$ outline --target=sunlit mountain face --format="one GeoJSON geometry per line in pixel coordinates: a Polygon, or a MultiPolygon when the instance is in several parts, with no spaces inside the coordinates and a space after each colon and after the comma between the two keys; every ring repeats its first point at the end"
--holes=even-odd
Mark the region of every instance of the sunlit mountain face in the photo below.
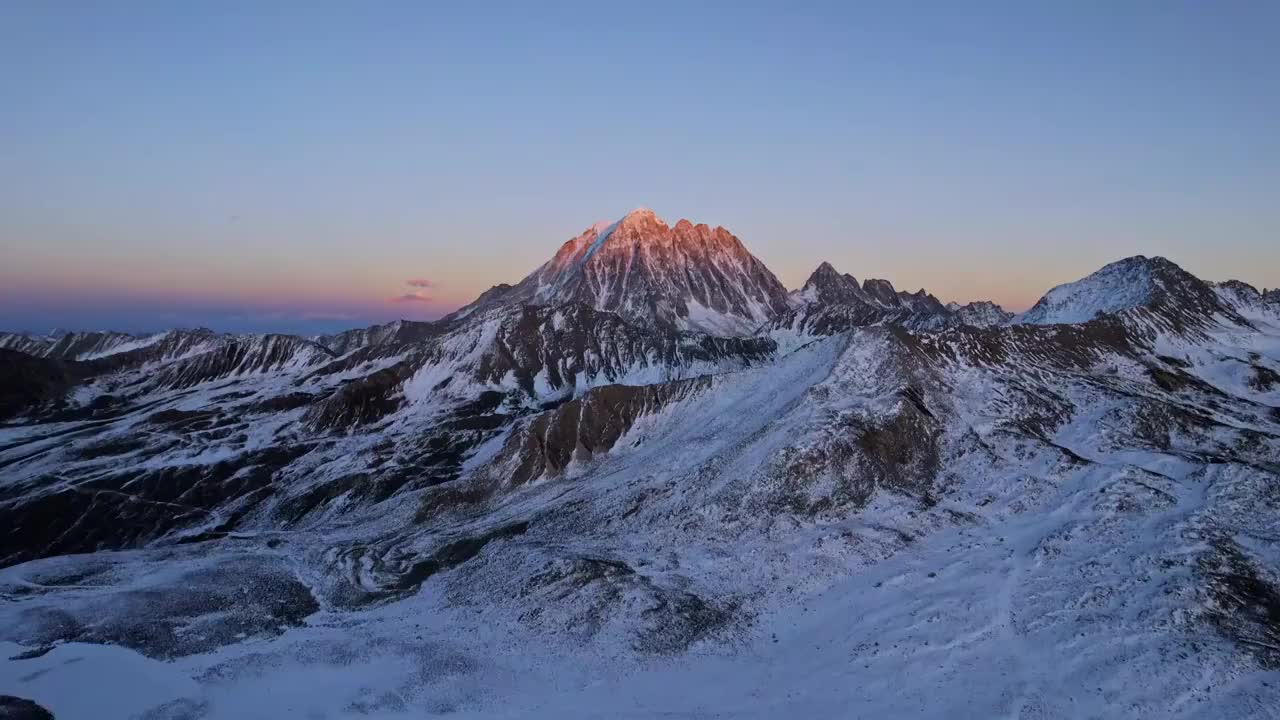
{"type": "Polygon", "coordinates": [[[961,307],[869,277],[876,269],[821,266],[791,291],[728,230],[639,210],[574,236],[517,284],[496,286],[448,316],[310,336],[192,330],[0,334],[0,689],[0,711],[70,717],[432,716],[614,717],[705,714],[730,717],[1073,716],[1272,717],[1280,655],[1280,559],[1275,544],[1280,462],[1280,296],[1237,281],[1206,282],[1163,257],[1128,257],[1051,291],[1021,315],[982,300],[961,307]]]}

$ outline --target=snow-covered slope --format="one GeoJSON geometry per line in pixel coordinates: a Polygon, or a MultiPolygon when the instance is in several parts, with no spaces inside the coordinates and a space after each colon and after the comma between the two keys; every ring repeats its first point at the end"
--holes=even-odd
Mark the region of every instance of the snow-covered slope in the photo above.
{"type": "Polygon", "coordinates": [[[220,539],[26,563],[0,573],[2,591],[19,599],[4,607],[10,658],[58,638],[80,641],[0,666],[0,680],[66,717],[87,717],[104,707],[196,709],[206,717],[240,717],[246,712],[409,715],[450,708],[489,718],[518,703],[524,716],[667,715],[705,708],[746,717],[913,714],[993,716],[1015,711],[1213,717],[1268,717],[1277,699],[1269,682],[1280,628],[1252,609],[1273,601],[1276,557],[1265,539],[1280,422],[1251,388],[1214,389],[1178,356],[1163,361],[1140,347],[1097,349],[1091,361],[1063,351],[1081,339],[1057,329],[956,329],[921,337],[877,327],[817,340],[771,364],[700,380],[588,392],[581,401],[515,421],[454,481],[386,497],[310,461],[308,473],[334,478],[220,539]],[[96,671],[147,691],[121,695],[90,679],[96,671]],[[307,508],[303,525],[267,520],[307,508]],[[1006,356],[997,366],[983,361],[995,343],[1006,356]]]}
{"type": "Polygon", "coordinates": [[[663,248],[687,232],[713,242],[721,234],[636,213],[614,226],[591,229],[520,285],[496,288],[457,315],[435,323],[397,323],[312,339],[186,331],[69,349],[65,358],[0,348],[0,408],[16,407],[0,429],[0,695],[27,698],[60,717],[423,717],[1091,717],[1272,718],[1280,707],[1280,552],[1276,492],[1280,478],[1280,324],[1266,295],[1240,283],[1204,283],[1163,260],[1129,259],[1049,294],[1032,322],[1009,324],[997,305],[943,306],[927,293],[901,293],[885,281],[858,282],[825,264],[790,298],[774,294],[725,238],[714,254],[663,248]],[[765,329],[746,338],[700,333],[670,298],[703,298],[739,331],[763,317],[765,329]]]}

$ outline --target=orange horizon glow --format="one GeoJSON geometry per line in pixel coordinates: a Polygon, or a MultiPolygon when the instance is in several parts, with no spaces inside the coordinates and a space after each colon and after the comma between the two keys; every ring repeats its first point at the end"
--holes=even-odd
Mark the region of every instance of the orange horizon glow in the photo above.
{"type": "MultiPolygon", "coordinates": [[[[450,267],[437,275],[445,279],[426,279],[421,272],[396,274],[391,269],[364,269],[347,277],[335,278],[329,273],[307,275],[291,272],[287,266],[263,265],[250,272],[213,273],[196,269],[186,271],[143,264],[105,275],[78,266],[59,270],[43,268],[4,278],[8,295],[25,295],[33,299],[50,298],[76,299],[80,302],[231,305],[249,307],[347,311],[410,318],[444,315],[470,302],[494,284],[517,282],[534,269],[499,274],[496,268],[450,267]]],[[[978,289],[953,277],[936,278],[933,287],[922,278],[905,281],[887,277],[898,290],[913,292],[923,287],[944,302],[994,301],[1014,313],[1030,307],[1049,287],[1075,278],[1047,278],[1033,285],[1027,276],[1020,277],[1024,286],[978,289]]],[[[790,269],[775,272],[790,291],[802,287],[811,270],[790,269]]],[[[886,275],[836,266],[837,270],[855,275],[859,281],[886,275]]]]}
{"type": "MultiPolygon", "coordinates": [[[[265,230],[242,229],[240,236],[221,244],[202,238],[200,244],[172,245],[157,253],[147,243],[113,245],[77,240],[20,245],[6,255],[9,264],[0,270],[1,295],[14,317],[44,313],[72,320],[80,308],[165,313],[173,325],[184,324],[183,308],[214,308],[231,313],[326,319],[355,327],[398,319],[431,320],[467,304],[493,285],[520,281],[590,223],[566,230],[557,220],[510,232],[494,232],[481,225],[452,226],[390,235],[385,242],[363,242],[338,235],[315,247],[302,243],[264,243],[265,230]],[[537,241],[518,241],[522,233],[537,241]]],[[[1007,242],[988,254],[959,243],[926,253],[928,243],[883,232],[879,241],[831,242],[838,230],[814,229],[798,232],[805,242],[791,240],[795,227],[764,225],[739,232],[724,224],[792,290],[802,287],[812,270],[824,261],[860,280],[887,278],[898,290],[910,292],[923,288],[945,302],[993,301],[1012,312],[1027,310],[1051,287],[1078,279],[1127,254],[1167,254],[1137,245],[1128,253],[1100,242],[1085,246],[1071,259],[1044,255],[1036,245],[1007,242]]],[[[1238,263],[1227,256],[1205,256],[1192,265],[1176,253],[1167,253],[1191,272],[1208,280],[1229,279],[1230,275],[1203,269],[1207,259],[1221,265],[1238,263]]],[[[298,229],[284,236],[313,236],[318,232],[298,229]]],[[[176,235],[199,237],[193,229],[176,235]]],[[[1252,270],[1265,273],[1270,267],[1263,265],[1252,270]]]]}

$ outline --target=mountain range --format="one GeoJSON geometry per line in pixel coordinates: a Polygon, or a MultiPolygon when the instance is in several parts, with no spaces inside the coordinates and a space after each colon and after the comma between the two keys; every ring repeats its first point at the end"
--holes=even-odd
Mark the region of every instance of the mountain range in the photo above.
{"type": "Polygon", "coordinates": [[[1028,311],[1015,315],[988,301],[957,305],[821,265],[792,292],[729,231],[639,210],[570,238],[544,265],[435,322],[398,322],[319,337],[208,332],[0,334],[0,658],[0,694],[33,698],[62,718],[71,689],[108,716],[208,718],[283,714],[405,716],[459,712],[478,716],[685,716],[1274,717],[1280,697],[1280,291],[1199,279],[1165,258],[1132,256],[1049,291],[1028,311]],[[140,691],[114,694],[93,679],[105,673],[140,691]]]}

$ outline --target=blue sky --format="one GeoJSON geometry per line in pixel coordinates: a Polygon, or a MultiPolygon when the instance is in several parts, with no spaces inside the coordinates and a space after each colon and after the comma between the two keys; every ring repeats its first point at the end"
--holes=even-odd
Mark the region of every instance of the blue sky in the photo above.
{"type": "Polygon", "coordinates": [[[493,284],[518,280],[586,226],[643,204],[672,222],[681,217],[728,227],[792,287],[824,259],[859,277],[886,277],[905,290],[926,287],[947,301],[991,298],[1020,310],[1046,289],[1129,254],[1164,254],[1202,277],[1280,286],[1280,2],[784,3],[548,3],[89,3],[31,2],[0,7],[0,327],[109,326],[130,329],[203,324],[225,329],[312,330],[445,312],[493,284]],[[413,278],[430,280],[419,302],[399,302],[413,278]]]}

